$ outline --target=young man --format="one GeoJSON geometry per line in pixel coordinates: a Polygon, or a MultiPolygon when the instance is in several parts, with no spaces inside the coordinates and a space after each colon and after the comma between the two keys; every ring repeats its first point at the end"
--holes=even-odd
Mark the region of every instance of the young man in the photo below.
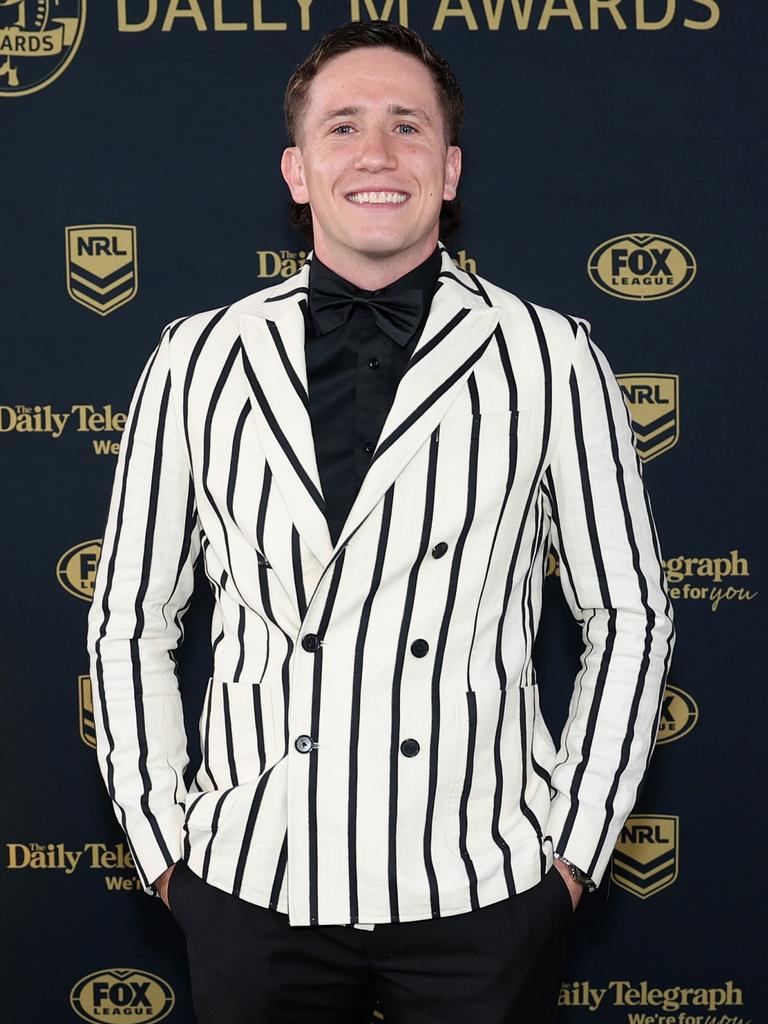
{"type": "Polygon", "coordinates": [[[199,1024],[252,1021],[368,1021],[377,998],[388,1023],[546,1021],[556,1006],[560,946],[583,889],[598,885],[649,764],[675,633],[654,525],[621,393],[585,322],[531,303],[453,265],[440,235],[450,227],[461,170],[462,95],[446,62],[407,28],[376,22],[344,26],[322,39],[288,83],[285,106],[289,140],[281,170],[314,248],[297,276],[227,306],[169,324],[137,385],[121,449],[89,627],[100,766],[147,891],[160,893],[187,935],[193,997],[199,1024]],[[550,541],[558,552],[565,598],[583,628],[585,650],[558,748],[541,717],[532,657],[550,541]],[[186,744],[174,659],[200,550],[215,596],[212,636],[214,663],[201,718],[202,764],[185,788],[186,744]]]}

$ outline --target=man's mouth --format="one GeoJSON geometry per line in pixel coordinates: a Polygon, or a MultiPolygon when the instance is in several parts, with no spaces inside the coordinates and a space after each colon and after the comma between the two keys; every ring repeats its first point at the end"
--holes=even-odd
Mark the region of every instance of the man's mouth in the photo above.
{"type": "Polygon", "coordinates": [[[346,194],[346,198],[350,201],[359,205],[365,204],[376,205],[401,205],[406,202],[409,197],[407,193],[395,191],[359,191],[346,194]]]}

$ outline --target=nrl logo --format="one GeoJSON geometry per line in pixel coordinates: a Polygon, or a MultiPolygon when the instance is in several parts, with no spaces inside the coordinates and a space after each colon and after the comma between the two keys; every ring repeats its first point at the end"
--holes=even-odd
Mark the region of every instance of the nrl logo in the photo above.
{"type": "Polygon", "coordinates": [[[630,413],[636,444],[637,454],[643,462],[647,462],[673,447],[679,439],[679,377],[675,374],[620,374],[616,376],[630,413]]]}
{"type": "Polygon", "coordinates": [[[674,883],[678,877],[679,817],[671,815],[638,815],[630,815],[623,827],[612,858],[611,878],[617,885],[643,900],[674,883]]]}
{"type": "Polygon", "coordinates": [[[91,679],[88,674],[77,676],[79,704],[79,730],[82,741],[91,748],[96,749],[95,723],[93,713],[93,700],[91,679]]]}
{"type": "Polygon", "coordinates": [[[67,290],[72,299],[103,316],[112,312],[132,299],[138,291],[136,227],[122,225],[82,225],[66,227],[66,258],[67,290]]]}
{"type": "Polygon", "coordinates": [[[35,92],[47,86],[62,74],[75,56],[82,38],[85,22],[87,0],[0,0],[0,96],[20,96],[35,92]]]}

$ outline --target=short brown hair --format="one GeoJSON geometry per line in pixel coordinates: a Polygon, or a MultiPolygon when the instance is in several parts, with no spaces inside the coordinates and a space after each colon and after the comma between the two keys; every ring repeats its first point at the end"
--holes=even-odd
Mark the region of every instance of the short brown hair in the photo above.
{"type": "MultiPolygon", "coordinates": [[[[290,77],[284,94],[283,109],[286,133],[291,146],[299,145],[300,124],[311,82],[325,63],[333,57],[357,48],[368,47],[385,47],[414,56],[424,64],[432,75],[443,117],[444,133],[446,145],[458,145],[463,120],[464,106],[463,94],[447,61],[416,33],[405,27],[382,20],[374,20],[369,22],[352,22],[332,30],[320,39],[290,77]]],[[[448,238],[459,226],[461,201],[458,197],[453,200],[443,200],[440,217],[440,239],[448,238]]],[[[298,203],[290,200],[290,218],[293,225],[313,244],[313,233],[311,211],[308,203],[298,203]]]]}

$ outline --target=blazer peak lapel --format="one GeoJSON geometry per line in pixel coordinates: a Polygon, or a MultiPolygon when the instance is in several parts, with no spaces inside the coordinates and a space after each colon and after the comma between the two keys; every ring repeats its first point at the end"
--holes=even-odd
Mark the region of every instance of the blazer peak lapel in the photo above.
{"type": "Polygon", "coordinates": [[[331,560],[333,547],[325,514],[325,502],[318,469],[310,417],[305,352],[305,332],[304,307],[307,301],[309,274],[309,257],[299,272],[282,285],[272,297],[239,314],[243,351],[243,363],[252,401],[252,409],[261,443],[275,480],[297,529],[319,562],[324,566],[331,560]]]}

